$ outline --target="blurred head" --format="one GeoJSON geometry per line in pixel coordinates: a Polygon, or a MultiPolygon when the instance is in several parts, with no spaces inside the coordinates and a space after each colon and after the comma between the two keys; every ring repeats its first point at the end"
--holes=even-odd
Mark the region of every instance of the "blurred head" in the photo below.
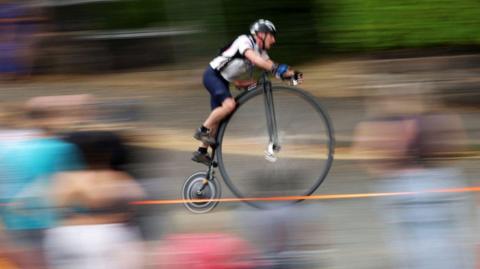
{"type": "Polygon", "coordinates": [[[0,128],[20,128],[24,127],[28,124],[25,120],[25,109],[19,104],[8,102],[0,102],[0,128]]]}
{"type": "Polygon", "coordinates": [[[427,160],[429,165],[435,164],[433,161],[447,157],[447,158],[456,157],[458,153],[463,153],[465,150],[467,138],[463,125],[461,117],[459,115],[444,113],[428,113],[417,118],[416,123],[416,136],[411,139],[408,150],[410,159],[422,164],[427,164],[427,160]]]}
{"type": "Polygon", "coordinates": [[[93,104],[95,104],[95,99],[93,96],[86,94],[80,94],[78,95],[39,96],[29,99],[26,103],[27,116],[32,127],[42,129],[49,132],[60,132],[70,128],[79,123],[93,119],[94,111],[91,109],[93,104]]]}
{"type": "Polygon", "coordinates": [[[48,107],[33,106],[27,105],[26,114],[29,127],[41,130],[47,134],[53,134],[62,129],[64,125],[59,116],[61,114],[58,110],[48,107]]]}
{"type": "Polygon", "coordinates": [[[110,131],[81,131],[72,133],[65,138],[65,140],[77,146],[81,153],[84,161],[88,168],[93,169],[108,169],[121,170],[123,165],[125,165],[127,157],[124,142],[120,136],[110,131]]]}
{"type": "Polygon", "coordinates": [[[275,37],[277,32],[276,28],[272,22],[268,20],[260,19],[259,19],[252,24],[250,28],[250,33],[257,39],[257,43],[261,49],[266,49],[266,50],[270,49],[275,42],[276,41],[275,37]]]}

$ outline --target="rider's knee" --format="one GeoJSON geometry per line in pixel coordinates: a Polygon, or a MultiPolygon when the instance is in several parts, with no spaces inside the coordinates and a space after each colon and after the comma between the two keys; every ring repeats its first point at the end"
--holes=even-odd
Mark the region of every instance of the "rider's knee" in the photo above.
{"type": "Polygon", "coordinates": [[[225,100],[222,104],[222,106],[230,112],[233,112],[234,108],[235,110],[236,104],[236,103],[234,99],[233,98],[229,98],[225,100]]]}

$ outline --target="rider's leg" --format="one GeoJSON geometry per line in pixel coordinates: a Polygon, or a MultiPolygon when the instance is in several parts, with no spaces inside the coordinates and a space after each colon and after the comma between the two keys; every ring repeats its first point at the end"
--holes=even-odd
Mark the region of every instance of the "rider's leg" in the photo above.
{"type": "Polygon", "coordinates": [[[198,129],[195,138],[202,141],[203,143],[208,145],[212,145],[216,143],[215,139],[216,135],[216,132],[221,121],[229,115],[235,110],[236,104],[234,98],[230,97],[225,97],[222,102],[213,109],[209,116],[205,121],[202,126],[198,129]],[[199,139],[198,137],[202,137],[199,139]],[[204,137],[207,136],[207,138],[204,137]]]}
{"type": "Polygon", "coordinates": [[[210,114],[203,124],[203,126],[204,126],[210,130],[210,132],[216,131],[220,122],[222,120],[233,112],[236,106],[236,103],[234,99],[235,98],[229,97],[222,102],[222,105],[214,109],[210,114]]]}
{"type": "MultiPolygon", "coordinates": [[[[230,97],[225,99],[222,103],[222,105],[217,107],[212,111],[207,119],[204,123],[202,127],[208,128],[208,134],[211,138],[215,137],[220,122],[226,117],[234,111],[236,104],[233,98],[230,97]]],[[[210,143],[206,142],[202,142],[199,147],[197,151],[193,153],[192,160],[209,165],[212,160],[208,153],[208,147],[210,143]]]]}
{"type": "Polygon", "coordinates": [[[210,145],[215,144],[214,136],[211,135],[211,130],[216,128],[221,120],[227,116],[235,107],[235,102],[231,95],[229,88],[229,82],[223,78],[219,71],[215,70],[208,66],[203,75],[203,84],[208,91],[211,97],[211,108],[212,110],[209,116],[202,126],[195,131],[194,138],[210,145]]]}
{"type": "Polygon", "coordinates": [[[204,73],[203,80],[203,84],[210,94],[211,98],[211,105],[212,111],[202,126],[195,131],[194,138],[201,141],[202,143],[198,150],[193,153],[192,160],[204,163],[208,165],[211,163],[211,159],[207,151],[209,145],[216,145],[215,134],[221,120],[228,116],[236,108],[235,100],[233,99],[229,90],[229,82],[223,78],[219,71],[215,70],[208,66],[204,73]]]}

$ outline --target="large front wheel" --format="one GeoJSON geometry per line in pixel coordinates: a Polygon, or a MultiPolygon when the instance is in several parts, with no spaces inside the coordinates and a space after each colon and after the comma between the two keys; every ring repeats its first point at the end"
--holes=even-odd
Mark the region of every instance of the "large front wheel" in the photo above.
{"type": "Polygon", "coordinates": [[[220,126],[218,134],[218,159],[220,172],[225,182],[235,195],[241,198],[246,198],[247,202],[254,206],[261,207],[272,205],[284,204],[286,201],[278,202],[288,196],[296,196],[286,203],[302,200],[302,196],[311,195],[320,185],[326,177],[333,161],[334,145],[333,129],[329,117],[318,101],[310,94],[298,88],[273,86],[272,91],[279,147],[274,153],[274,158],[267,153],[272,150],[268,132],[263,92],[261,87],[248,92],[237,99],[237,108],[230,118],[220,126]]]}

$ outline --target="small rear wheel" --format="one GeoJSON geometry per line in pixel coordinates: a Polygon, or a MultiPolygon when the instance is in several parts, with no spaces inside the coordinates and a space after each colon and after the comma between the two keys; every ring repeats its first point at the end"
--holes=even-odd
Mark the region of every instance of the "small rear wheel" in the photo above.
{"type": "Polygon", "coordinates": [[[215,177],[210,178],[212,179],[207,179],[207,172],[197,172],[187,178],[183,186],[182,196],[185,201],[184,202],[185,207],[190,211],[194,213],[206,213],[212,210],[218,204],[218,200],[221,196],[221,189],[220,185],[215,177]]]}

